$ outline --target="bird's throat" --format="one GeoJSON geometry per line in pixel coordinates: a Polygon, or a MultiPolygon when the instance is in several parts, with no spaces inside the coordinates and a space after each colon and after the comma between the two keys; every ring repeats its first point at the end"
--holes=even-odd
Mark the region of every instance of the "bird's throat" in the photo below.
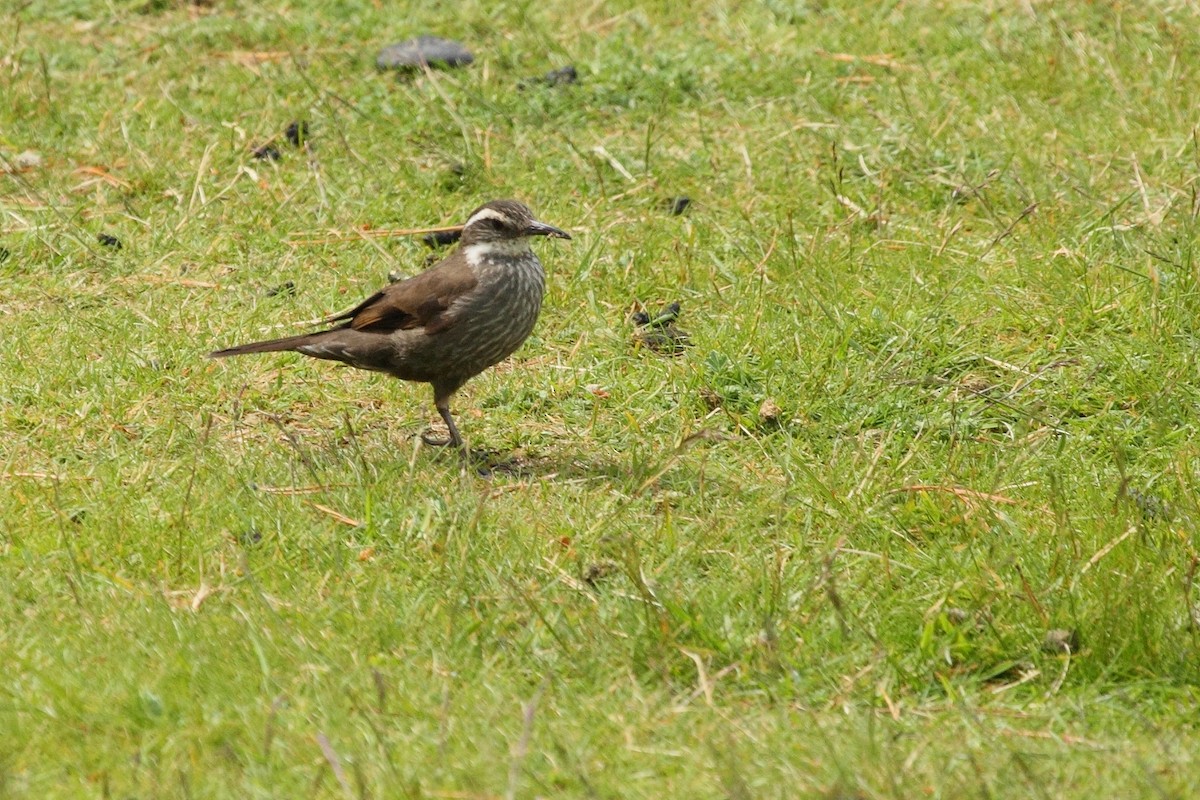
{"type": "Polygon", "coordinates": [[[475,268],[480,267],[485,262],[501,258],[521,258],[532,253],[529,242],[527,238],[477,242],[464,246],[463,253],[469,265],[475,268]]]}

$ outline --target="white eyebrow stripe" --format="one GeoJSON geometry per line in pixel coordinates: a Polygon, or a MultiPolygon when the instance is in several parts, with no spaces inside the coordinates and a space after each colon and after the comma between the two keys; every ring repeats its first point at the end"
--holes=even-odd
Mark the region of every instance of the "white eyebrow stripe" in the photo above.
{"type": "Polygon", "coordinates": [[[488,208],[484,208],[475,213],[466,223],[464,227],[469,227],[477,222],[489,219],[507,223],[511,221],[508,216],[497,210],[488,208]]]}

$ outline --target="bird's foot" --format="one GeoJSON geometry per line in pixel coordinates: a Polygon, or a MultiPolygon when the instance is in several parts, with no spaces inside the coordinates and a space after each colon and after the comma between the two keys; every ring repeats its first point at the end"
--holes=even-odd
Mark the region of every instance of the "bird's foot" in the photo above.
{"type": "Polygon", "coordinates": [[[420,434],[421,442],[428,446],[440,448],[455,448],[459,454],[464,471],[473,472],[480,477],[491,478],[497,471],[504,472],[504,463],[494,464],[492,454],[486,451],[471,451],[460,439],[456,441],[453,436],[438,436],[434,430],[428,430],[420,434]]]}
{"type": "Polygon", "coordinates": [[[460,458],[463,470],[469,472],[474,472],[481,477],[493,477],[489,459],[486,453],[470,451],[461,441],[456,442],[451,436],[437,436],[431,431],[426,431],[419,435],[422,443],[428,446],[440,448],[455,448],[460,458]]]}
{"type": "Polygon", "coordinates": [[[419,435],[423,443],[432,447],[446,447],[455,444],[452,438],[448,436],[437,436],[431,431],[425,431],[419,435]]]}

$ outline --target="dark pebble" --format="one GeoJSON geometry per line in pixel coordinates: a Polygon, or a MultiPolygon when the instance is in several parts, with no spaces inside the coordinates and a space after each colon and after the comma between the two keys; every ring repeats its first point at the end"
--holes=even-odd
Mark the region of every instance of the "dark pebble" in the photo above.
{"type": "Polygon", "coordinates": [[[97,238],[99,243],[103,246],[109,247],[120,250],[124,245],[117,237],[107,233],[100,233],[97,238]]]}
{"type": "Polygon", "coordinates": [[[11,253],[7,248],[0,247],[0,263],[2,263],[10,257],[11,253]]]}
{"type": "Polygon", "coordinates": [[[618,570],[619,566],[615,561],[605,559],[589,564],[583,572],[583,580],[590,586],[594,587],[600,582],[614,573],[618,570]]]}
{"type": "Polygon", "coordinates": [[[458,231],[438,231],[427,234],[422,238],[422,242],[427,246],[434,249],[447,246],[455,243],[460,239],[462,234],[460,230],[458,231]]]}
{"type": "Polygon", "coordinates": [[[1170,504],[1160,497],[1148,492],[1143,492],[1135,488],[1130,487],[1125,491],[1140,512],[1144,519],[1152,521],[1161,520],[1169,520],[1174,516],[1174,512],[1170,504]]]}
{"type": "Polygon", "coordinates": [[[269,160],[276,161],[281,158],[281,153],[274,145],[266,144],[254,150],[252,154],[255,159],[262,160],[269,160]]]}
{"type": "Polygon", "coordinates": [[[674,324],[681,313],[681,304],[673,301],[652,317],[646,310],[635,312],[630,319],[638,328],[634,333],[634,346],[645,346],[657,353],[664,355],[681,355],[690,344],[690,336],[674,324]]]}
{"type": "Polygon", "coordinates": [[[242,532],[238,537],[239,542],[244,546],[251,546],[256,545],[262,541],[262,534],[252,527],[247,530],[242,532]]]}
{"type": "Polygon", "coordinates": [[[305,121],[293,121],[285,128],[285,135],[288,140],[293,146],[298,147],[302,145],[309,137],[310,125],[305,121]]]}
{"type": "Polygon", "coordinates": [[[635,343],[642,345],[661,355],[677,356],[682,355],[691,344],[689,335],[684,331],[672,325],[661,328],[646,327],[636,332],[635,337],[635,343]]]}
{"type": "Polygon", "coordinates": [[[574,65],[567,65],[563,67],[549,72],[544,77],[545,82],[549,85],[554,86],[574,84],[578,82],[578,74],[574,65]]]}
{"type": "Polygon", "coordinates": [[[267,290],[267,297],[284,296],[291,296],[295,294],[296,290],[295,282],[290,280],[267,290]]]}
{"type": "Polygon", "coordinates": [[[431,67],[453,67],[471,64],[474,59],[474,55],[459,42],[432,36],[425,35],[414,39],[394,44],[384,48],[377,56],[377,67],[381,69],[418,69],[427,65],[431,67]]]}
{"type": "Polygon", "coordinates": [[[683,214],[688,208],[692,202],[690,198],[686,196],[675,196],[677,197],[667,198],[662,202],[662,207],[670,214],[676,216],[683,214]]]}
{"type": "Polygon", "coordinates": [[[521,90],[537,85],[544,85],[552,87],[576,84],[578,80],[578,74],[574,65],[568,65],[551,71],[540,77],[522,80],[517,87],[521,90]]]}
{"type": "Polygon", "coordinates": [[[648,324],[655,327],[664,327],[676,321],[680,314],[682,305],[678,302],[672,302],[657,316],[651,320],[648,324]]]}
{"type": "Polygon", "coordinates": [[[638,311],[631,315],[631,321],[637,326],[662,328],[673,324],[678,318],[681,312],[681,304],[677,301],[669,304],[653,317],[646,310],[638,311]]]}

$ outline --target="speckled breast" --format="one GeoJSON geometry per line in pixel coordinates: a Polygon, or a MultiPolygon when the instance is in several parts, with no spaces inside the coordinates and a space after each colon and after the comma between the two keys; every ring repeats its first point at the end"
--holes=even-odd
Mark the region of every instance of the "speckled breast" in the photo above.
{"type": "MultiPolygon", "coordinates": [[[[462,319],[471,320],[469,324],[457,325],[442,335],[454,340],[455,359],[463,364],[463,372],[473,374],[499,362],[515,351],[531,333],[539,315],[545,287],[544,271],[536,256],[530,253],[526,258],[485,261],[479,268],[479,283],[469,302],[461,308],[462,319]]],[[[442,342],[443,347],[451,342],[442,342]]]]}

